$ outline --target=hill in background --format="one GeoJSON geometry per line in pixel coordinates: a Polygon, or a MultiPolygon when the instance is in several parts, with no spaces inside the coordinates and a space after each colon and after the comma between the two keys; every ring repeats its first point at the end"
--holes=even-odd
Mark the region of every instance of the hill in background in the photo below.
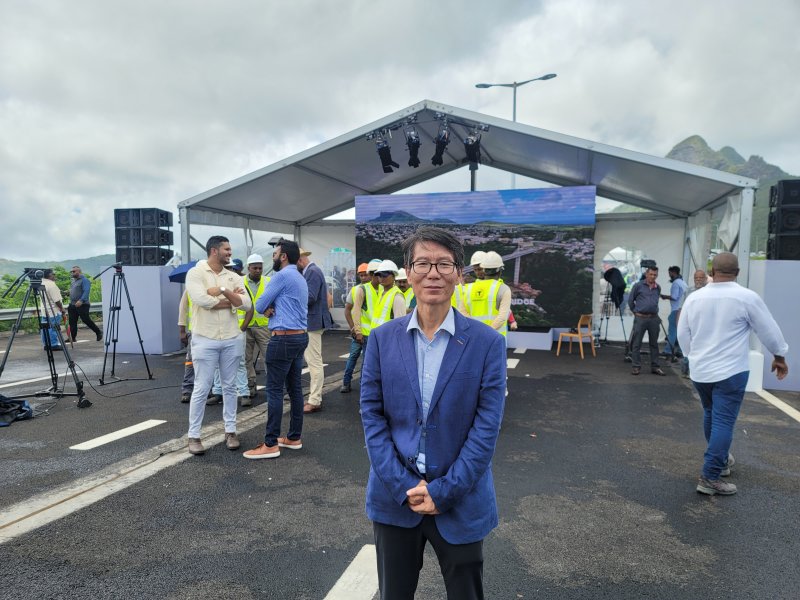
{"type": "Polygon", "coordinates": [[[16,277],[23,273],[24,268],[29,267],[38,267],[53,268],[58,265],[63,267],[68,271],[75,265],[80,266],[84,274],[90,277],[97,274],[110,265],[116,262],[116,254],[105,254],[93,257],[60,261],[13,261],[0,258],[0,277],[7,274],[16,277]]]}

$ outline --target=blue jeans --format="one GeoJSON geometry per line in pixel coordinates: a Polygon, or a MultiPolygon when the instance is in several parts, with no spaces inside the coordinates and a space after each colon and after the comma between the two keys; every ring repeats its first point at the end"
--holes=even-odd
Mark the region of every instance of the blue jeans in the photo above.
{"type": "Polygon", "coordinates": [[[673,350],[676,348],[677,340],[677,317],[678,311],[671,311],[668,317],[667,339],[664,348],[664,354],[673,354],[673,350]]]}
{"type": "Polygon", "coordinates": [[[353,338],[351,342],[350,353],[346,365],[342,383],[346,386],[350,385],[357,361],[362,352],[365,352],[368,340],[368,336],[363,336],[361,345],[353,338]]]}
{"type": "Polygon", "coordinates": [[[303,425],[303,397],[301,379],[304,352],[308,344],[308,334],[304,333],[291,335],[273,335],[268,342],[266,355],[268,414],[264,441],[267,446],[275,446],[280,433],[283,408],[284,385],[289,395],[290,401],[290,418],[287,436],[291,440],[300,439],[303,425]]]}
{"type": "Polygon", "coordinates": [[[41,329],[41,338],[43,347],[46,347],[46,340],[45,336],[49,334],[50,344],[52,348],[60,348],[61,346],[55,329],[57,325],[60,325],[62,318],[60,312],[59,314],[48,317],[41,316],[41,320],[42,326],[45,327],[45,323],[49,320],[49,328],[45,329],[41,329]]]}
{"type": "Polygon", "coordinates": [[[733,436],[733,431],[740,409],[750,371],[744,371],[719,382],[707,383],[692,382],[699,394],[704,411],[704,434],[708,444],[704,457],[704,463],[702,473],[703,477],[709,480],[717,480],[726,464],[733,436]]]}

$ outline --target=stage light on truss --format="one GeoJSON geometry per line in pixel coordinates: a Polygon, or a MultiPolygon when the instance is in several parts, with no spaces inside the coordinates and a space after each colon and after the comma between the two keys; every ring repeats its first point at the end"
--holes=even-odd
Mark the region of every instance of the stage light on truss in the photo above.
{"type": "Polygon", "coordinates": [[[405,130],[406,141],[409,157],[408,165],[411,167],[416,168],[420,166],[419,151],[421,145],[420,136],[414,127],[405,130]]]}
{"type": "Polygon", "coordinates": [[[376,149],[379,156],[384,173],[393,173],[393,168],[399,168],[400,166],[398,163],[394,162],[391,156],[390,147],[387,140],[380,138],[376,142],[376,149]]]}
{"type": "Polygon", "coordinates": [[[481,134],[476,131],[469,134],[464,140],[464,146],[468,162],[469,160],[469,171],[477,171],[481,156],[480,150],[481,134]]]}
{"type": "Polygon", "coordinates": [[[441,126],[438,134],[435,140],[435,153],[431,161],[434,166],[439,166],[443,165],[443,155],[450,141],[450,136],[447,124],[446,123],[441,126]]]}

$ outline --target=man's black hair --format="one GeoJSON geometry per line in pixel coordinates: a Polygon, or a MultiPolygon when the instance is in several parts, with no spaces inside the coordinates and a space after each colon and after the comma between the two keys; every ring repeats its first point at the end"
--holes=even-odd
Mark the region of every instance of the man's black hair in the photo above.
{"type": "Polygon", "coordinates": [[[668,270],[669,272],[673,272],[677,275],[680,275],[680,267],[678,266],[670,266],[668,270]]]}
{"type": "Polygon", "coordinates": [[[464,266],[464,250],[463,245],[459,239],[444,229],[427,226],[419,228],[402,242],[402,249],[405,267],[409,267],[413,261],[413,253],[417,243],[434,242],[444,247],[451,252],[456,268],[460,271],[464,266]]]}
{"type": "Polygon", "coordinates": [[[43,270],[43,277],[45,278],[49,278],[54,272],[54,270],[49,268],[43,270]]]}
{"type": "Polygon", "coordinates": [[[282,239],[275,245],[281,247],[281,253],[286,253],[289,264],[296,265],[299,259],[300,255],[299,245],[295,241],[282,239]]]}
{"type": "Polygon", "coordinates": [[[207,240],[206,246],[207,256],[210,256],[212,248],[217,248],[218,250],[223,243],[228,243],[229,239],[223,236],[212,236],[207,240]]]}

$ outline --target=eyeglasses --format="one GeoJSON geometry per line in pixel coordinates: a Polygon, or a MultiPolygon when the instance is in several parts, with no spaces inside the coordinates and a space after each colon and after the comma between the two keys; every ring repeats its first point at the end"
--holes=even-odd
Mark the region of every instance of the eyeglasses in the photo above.
{"type": "Polygon", "coordinates": [[[440,275],[448,275],[454,273],[456,269],[456,264],[452,262],[446,261],[435,263],[431,263],[427,261],[415,261],[410,265],[413,272],[417,274],[429,274],[431,270],[434,266],[440,275]]]}

